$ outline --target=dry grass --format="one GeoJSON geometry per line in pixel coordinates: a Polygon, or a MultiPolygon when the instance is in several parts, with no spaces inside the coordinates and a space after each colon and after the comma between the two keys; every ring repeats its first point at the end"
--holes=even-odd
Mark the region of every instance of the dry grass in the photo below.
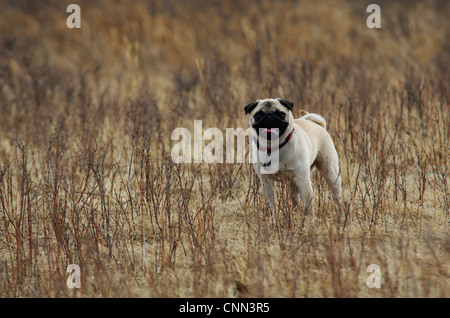
{"type": "Polygon", "coordinates": [[[379,3],[382,11],[382,30],[370,30],[365,25],[367,1],[357,1],[192,1],[76,1],[82,8],[82,29],[73,31],[66,27],[66,1],[10,1],[1,5],[0,24],[0,297],[391,297],[448,297],[450,247],[449,224],[450,196],[450,46],[450,26],[446,12],[450,11],[449,1],[379,3]],[[263,216],[267,207],[259,189],[259,184],[250,164],[174,164],[170,159],[172,129],[180,126],[192,130],[194,118],[203,120],[204,127],[248,127],[242,106],[253,99],[279,96],[293,101],[297,110],[304,109],[324,115],[340,156],[347,216],[345,230],[337,231],[334,220],[335,206],[322,179],[314,176],[317,220],[302,227],[302,215],[292,214],[283,183],[277,189],[279,208],[276,223],[263,216]],[[75,263],[81,265],[82,289],[67,289],[67,265],[75,263]],[[381,289],[369,289],[366,284],[368,264],[379,264],[382,272],[381,289]]]}

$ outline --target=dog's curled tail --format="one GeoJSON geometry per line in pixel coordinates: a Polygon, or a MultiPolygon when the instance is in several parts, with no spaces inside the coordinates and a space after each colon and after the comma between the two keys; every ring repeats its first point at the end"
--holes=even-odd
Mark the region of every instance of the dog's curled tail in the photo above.
{"type": "Polygon", "coordinates": [[[300,113],[301,116],[300,119],[309,120],[321,126],[326,129],[326,120],[321,116],[317,114],[306,112],[308,111],[301,110],[300,113]]]}

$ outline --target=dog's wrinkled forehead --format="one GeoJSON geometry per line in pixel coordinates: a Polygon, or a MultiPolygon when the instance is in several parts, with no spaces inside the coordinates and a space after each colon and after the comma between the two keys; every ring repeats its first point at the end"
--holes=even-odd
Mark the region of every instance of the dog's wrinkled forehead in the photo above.
{"type": "Polygon", "coordinates": [[[260,101],[260,108],[264,108],[268,110],[271,108],[276,107],[278,103],[278,106],[282,106],[275,100],[269,99],[268,100],[264,100],[260,101]]]}
{"type": "Polygon", "coordinates": [[[245,106],[245,113],[248,114],[252,112],[256,112],[260,110],[271,111],[273,111],[277,109],[282,110],[288,110],[288,111],[293,109],[293,103],[286,100],[284,100],[280,98],[275,98],[277,99],[269,99],[257,100],[245,106]]]}

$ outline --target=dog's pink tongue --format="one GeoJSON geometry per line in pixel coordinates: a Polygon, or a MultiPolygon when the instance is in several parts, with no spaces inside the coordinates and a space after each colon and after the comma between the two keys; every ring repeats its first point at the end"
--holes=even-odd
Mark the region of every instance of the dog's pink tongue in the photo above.
{"type": "Polygon", "coordinates": [[[277,130],[275,129],[264,129],[263,132],[276,133],[277,133],[277,130]]]}

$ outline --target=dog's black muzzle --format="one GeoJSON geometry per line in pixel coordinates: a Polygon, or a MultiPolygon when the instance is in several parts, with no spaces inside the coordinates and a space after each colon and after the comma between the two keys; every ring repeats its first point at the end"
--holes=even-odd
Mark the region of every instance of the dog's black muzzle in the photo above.
{"type": "Polygon", "coordinates": [[[278,129],[278,136],[277,138],[283,134],[289,125],[285,120],[276,115],[272,113],[266,113],[263,117],[253,124],[253,128],[255,128],[259,136],[266,139],[270,139],[272,132],[266,130],[270,130],[276,128],[278,129]]]}

